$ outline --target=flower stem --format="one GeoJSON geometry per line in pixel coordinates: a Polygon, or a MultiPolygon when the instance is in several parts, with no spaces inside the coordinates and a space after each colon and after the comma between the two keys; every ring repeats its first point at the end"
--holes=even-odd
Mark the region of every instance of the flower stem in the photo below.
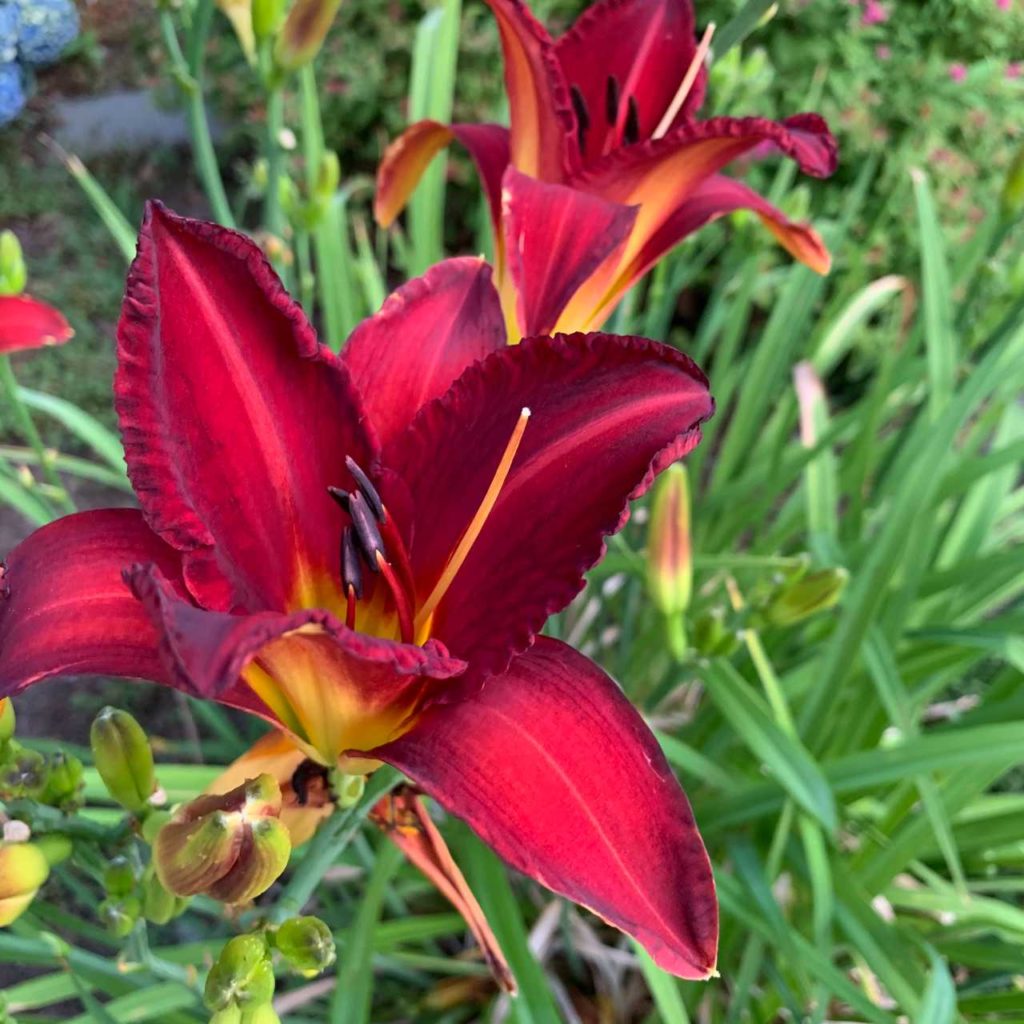
{"type": "Polygon", "coordinates": [[[44,477],[56,493],[58,503],[67,512],[74,512],[76,508],[54,467],[52,458],[45,447],[29,411],[19,394],[16,378],[8,356],[0,356],[0,390],[23,438],[34,451],[44,477]]]}
{"type": "Polygon", "coordinates": [[[355,805],[347,809],[338,809],[322,823],[305,850],[305,854],[269,915],[269,923],[278,925],[300,912],[318,886],[327,870],[334,864],[338,856],[358,831],[371,808],[402,780],[401,773],[384,765],[369,778],[363,795],[355,805]]]}

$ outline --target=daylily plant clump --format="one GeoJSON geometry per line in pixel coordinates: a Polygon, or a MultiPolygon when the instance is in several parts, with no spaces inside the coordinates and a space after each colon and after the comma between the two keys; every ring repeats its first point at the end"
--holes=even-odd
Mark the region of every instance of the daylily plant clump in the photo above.
{"type": "Polygon", "coordinates": [[[294,775],[309,760],[344,784],[389,763],[469,824],[515,867],[637,937],[661,966],[685,978],[708,978],[716,964],[717,912],[710,866],[685,797],[647,726],[613,681],[571,646],[539,635],[548,616],[569,604],[637,498],[660,471],[692,449],[713,406],[702,372],[678,351],[646,339],[595,334],[535,336],[509,347],[499,297],[479,259],[450,259],[403,287],[351,336],[339,358],[323,346],[254,243],[231,230],[179,217],[155,203],[146,214],[120,320],[115,398],[130,476],[140,507],[78,512],[39,529],[8,555],[0,603],[0,697],[59,674],[91,673],[147,679],[251,713],[274,728],[233,770],[234,777],[274,776],[279,781],[296,842],[310,829],[294,775]]]}
{"type": "Polygon", "coordinates": [[[751,210],[790,253],[821,274],[830,268],[830,256],[818,234],[808,225],[796,223],[745,184],[722,172],[738,161],[772,153],[789,155],[804,173],[824,178],[836,170],[836,145],[822,117],[804,112],[776,122],[759,117],[698,119],[708,79],[704,63],[712,37],[710,28],[698,46],[691,0],[602,0],[587,9],[565,34],[554,41],[522,0],[486,0],[499,25],[511,126],[418,121],[388,148],[377,174],[376,217],[384,227],[393,223],[434,155],[455,138],[471,153],[488,200],[494,232],[496,274],[510,338],[558,330],[595,330],[605,322],[628,289],[684,238],[717,217],[742,209],[751,210]]]}

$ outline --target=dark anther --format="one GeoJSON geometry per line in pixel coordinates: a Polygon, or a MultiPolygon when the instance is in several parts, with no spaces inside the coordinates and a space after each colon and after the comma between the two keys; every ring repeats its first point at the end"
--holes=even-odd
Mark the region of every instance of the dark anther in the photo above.
{"type": "Polygon", "coordinates": [[[346,456],[346,465],[355,479],[359,489],[365,497],[378,521],[383,522],[385,518],[384,506],[379,494],[367,475],[350,456],[346,456]]]}
{"type": "Polygon", "coordinates": [[[613,75],[608,75],[606,82],[606,118],[609,125],[614,127],[617,121],[620,101],[618,79],[613,75]]]}
{"type": "Polygon", "coordinates": [[[349,511],[356,536],[371,569],[375,572],[379,571],[376,560],[376,552],[385,553],[383,540],[380,533],[377,521],[373,515],[361,491],[351,494],[349,502],[349,511]]]}
{"type": "Polygon", "coordinates": [[[639,139],[640,133],[638,109],[635,97],[630,96],[628,102],[628,108],[627,117],[624,129],[624,139],[627,144],[635,144],[639,139]]]}
{"type": "Polygon", "coordinates": [[[346,591],[351,587],[356,598],[363,598],[363,578],[359,555],[353,530],[350,526],[343,531],[341,545],[341,553],[342,581],[346,591]]]}
{"type": "Polygon", "coordinates": [[[590,126],[590,121],[586,102],[580,90],[576,85],[572,85],[570,89],[572,102],[577,120],[577,133],[578,143],[581,150],[585,149],[587,132],[590,126]]]}
{"type": "Polygon", "coordinates": [[[348,513],[349,509],[350,496],[349,492],[341,488],[333,486],[328,486],[328,491],[333,500],[337,503],[342,510],[348,513]]]}
{"type": "Polygon", "coordinates": [[[310,803],[310,785],[318,781],[321,792],[320,802],[314,806],[320,806],[324,803],[323,796],[333,801],[334,796],[330,789],[328,768],[308,759],[298,765],[291,778],[291,786],[295,795],[298,805],[304,807],[310,803]]]}

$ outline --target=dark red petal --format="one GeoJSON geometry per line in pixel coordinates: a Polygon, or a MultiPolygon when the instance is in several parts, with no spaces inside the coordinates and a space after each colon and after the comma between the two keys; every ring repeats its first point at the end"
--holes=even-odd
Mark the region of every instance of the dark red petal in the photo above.
{"type": "Polygon", "coordinates": [[[335,578],[341,515],[327,496],[327,485],[351,486],[344,461],[347,454],[366,467],[373,461],[374,445],[367,435],[361,404],[343,366],[318,340],[297,304],[287,294],[257,246],[245,236],[212,224],[180,218],[155,203],[148,207],[118,329],[119,363],[114,388],[130,476],[150,525],[184,555],[185,577],[192,592],[206,607],[280,610],[319,603],[335,578]]]}
{"type": "Polygon", "coordinates": [[[183,592],[178,554],[151,531],[137,509],[110,509],[79,513],[55,521],[34,532],[10,553],[0,580],[0,696],[7,696],[48,677],[65,674],[92,673],[168,681],[157,652],[158,637],[144,610],[121,578],[124,567],[142,559],[158,565],[172,588],[183,592]]]}
{"type": "Polygon", "coordinates": [[[577,121],[572,106],[569,90],[547,31],[533,16],[524,0],[485,0],[497,20],[504,57],[504,75],[509,103],[511,163],[524,173],[550,181],[558,181],[578,168],[580,160],[577,137],[577,121]]]}
{"type": "Polygon", "coordinates": [[[524,650],[550,614],[565,606],[581,588],[583,574],[602,556],[605,537],[622,526],[628,515],[628,500],[642,493],[659,470],[691,449],[700,438],[699,425],[714,408],[704,376],[690,360],[672,348],[645,339],[594,334],[530,339],[494,354],[467,370],[443,399],[424,407],[408,432],[391,445],[384,460],[408,483],[415,517],[411,556],[421,603],[426,599],[480,504],[524,406],[532,411],[511,471],[483,529],[434,616],[432,632],[456,654],[485,671],[501,671],[513,652],[524,650]]]}
{"type": "Polygon", "coordinates": [[[401,212],[430,162],[438,151],[448,145],[453,136],[468,150],[475,164],[490,207],[493,224],[497,227],[500,219],[500,195],[501,177],[509,161],[509,130],[496,124],[454,124],[450,126],[434,121],[425,120],[413,124],[387,147],[377,171],[374,211],[378,224],[387,228],[401,212]]]}
{"type": "MultiPolygon", "coordinates": [[[[690,0],[603,0],[586,9],[569,31],[556,42],[555,51],[569,85],[575,87],[588,113],[589,127],[584,133],[583,162],[599,158],[607,147],[620,145],[629,96],[636,101],[640,139],[650,138],[670,106],[696,54],[694,14],[690,0]],[[615,78],[621,116],[610,125],[607,116],[608,77],[615,78]]],[[[703,101],[707,74],[703,67],[698,73],[672,126],[693,117],[703,101]]]]}
{"type": "Polygon", "coordinates": [[[597,270],[607,263],[609,273],[614,271],[617,258],[636,218],[637,208],[607,201],[595,195],[559,184],[550,184],[527,176],[510,167],[504,177],[504,228],[509,271],[516,288],[520,335],[548,334],[554,330],[564,308],[577,291],[591,278],[596,279],[587,285],[601,291],[597,270]]]}
{"type": "Polygon", "coordinates": [[[541,637],[528,653],[514,660],[506,673],[489,678],[477,696],[464,702],[432,706],[409,733],[371,753],[401,769],[452,812],[462,818],[513,867],[592,910],[639,941],[661,967],[684,978],[704,979],[714,972],[718,933],[717,906],[710,864],[685,796],[646,724],[611,679],[589,660],[557,640],[541,637]]]}
{"type": "Polygon", "coordinates": [[[422,647],[389,641],[353,632],[324,610],[310,609],[283,614],[270,611],[241,616],[201,609],[181,599],[154,566],[136,565],[125,575],[160,632],[160,651],[175,686],[199,696],[238,706],[243,697],[256,706],[246,708],[262,714],[330,763],[353,743],[353,737],[393,735],[393,727],[413,714],[437,683],[464,672],[465,663],[449,656],[443,646],[432,640],[422,647]],[[270,692],[259,691],[256,702],[241,674],[258,657],[261,674],[275,681],[270,692]]]}
{"type": "Polygon", "coordinates": [[[818,273],[827,273],[831,264],[830,254],[816,231],[808,225],[791,221],[781,211],[740,181],[717,174],[703,181],[669,216],[657,231],[648,238],[630,261],[620,267],[611,293],[605,300],[607,310],[649,269],[684,238],[714,219],[740,209],[748,209],[756,213],[764,225],[789,253],[818,273]]]}
{"type": "Polygon", "coordinates": [[[444,261],[390,295],[379,312],[359,325],[346,343],[341,357],[363,399],[372,425],[383,446],[406,427],[423,404],[442,395],[468,366],[505,345],[505,326],[499,298],[491,282],[491,269],[481,258],[460,258],[444,261]]]}
{"type": "Polygon", "coordinates": [[[646,205],[652,204],[659,209],[674,207],[692,188],[734,160],[767,142],[794,159],[805,173],[818,177],[826,177],[835,171],[837,160],[837,146],[822,118],[812,114],[803,114],[778,122],[762,118],[719,118],[682,125],[660,139],[647,141],[615,152],[589,167],[574,180],[576,184],[619,202],[642,202],[645,206],[641,219],[647,214],[646,205]]]}
{"type": "Polygon", "coordinates": [[[73,337],[74,332],[62,314],[52,306],[23,294],[15,296],[0,296],[0,356],[17,351],[65,343],[73,337]]]}

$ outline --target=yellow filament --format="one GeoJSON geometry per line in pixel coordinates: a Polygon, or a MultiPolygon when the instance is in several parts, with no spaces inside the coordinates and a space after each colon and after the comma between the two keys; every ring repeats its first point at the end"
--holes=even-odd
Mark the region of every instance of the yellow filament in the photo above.
{"type": "Polygon", "coordinates": [[[523,408],[487,491],[474,517],[459,542],[433,590],[416,615],[414,630],[417,637],[447,591],[464,562],[491,512],[509,473],[512,463],[519,448],[531,412],[530,408],[523,408]]]}
{"type": "Polygon", "coordinates": [[[689,93],[708,52],[716,27],[713,21],[708,26],[699,44],[693,59],[677,91],[664,115],[652,135],[652,139],[658,139],[665,135],[671,126],[689,93]]]}

